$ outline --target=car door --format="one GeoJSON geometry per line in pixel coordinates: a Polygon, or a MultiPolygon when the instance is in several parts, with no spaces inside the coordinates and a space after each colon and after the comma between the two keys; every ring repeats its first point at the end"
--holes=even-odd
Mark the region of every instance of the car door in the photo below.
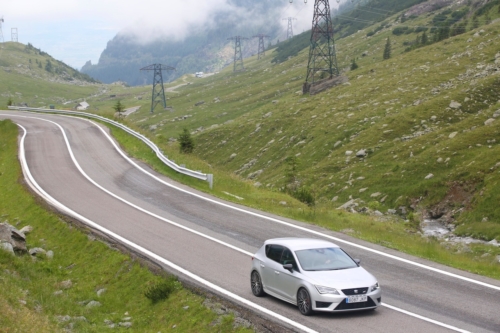
{"type": "Polygon", "coordinates": [[[262,277],[263,283],[267,290],[277,294],[275,281],[276,279],[276,273],[280,266],[280,262],[283,251],[283,246],[279,245],[272,244],[268,244],[266,247],[266,257],[265,267],[262,267],[262,277]]]}
{"type": "Polygon", "coordinates": [[[300,272],[294,256],[291,250],[285,247],[284,247],[280,261],[280,263],[276,270],[275,275],[275,282],[276,293],[285,299],[291,302],[296,303],[296,293],[300,284],[300,272]],[[282,266],[286,264],[293,264],[293,269],[291,272],[282,266]]]}

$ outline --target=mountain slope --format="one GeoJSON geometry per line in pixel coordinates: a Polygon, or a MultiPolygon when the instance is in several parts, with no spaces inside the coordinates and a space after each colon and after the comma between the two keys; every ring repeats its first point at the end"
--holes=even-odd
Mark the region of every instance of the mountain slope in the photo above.
{"type": "Polygon", "coordinates": [[[458,1],[445,8],[401,21],[402,11],[387,19],[381,29],[376,25],[336,41],[339,62],[350,82],[315,96],[300,96],[307,63],[307,49],[288,60],[275,64],[270,62],[275,53],[259,61],[255,57],[247,60],[245,73],[234,74],[228,69],[217,75],[178,89],[177,93],[169,94],[173,112],[149,115],[144,111],[133,115],[132,119],[145,129],[167,138],[174,137],[184,128],[190,129],[198,142],[195,153],[211,165],[236,174],[256,184],[276,190],[301,191],[316,198],[316,202],[338,206],[355,198],[360,208],[370,207],[385,212],[394,209],[410,221],[418,213],[425,217],[442,218],[457,225],[456,233],[487,239],[500,238],[500,212],[492,203],[500,200],[500,193],[497,188],[499,143],[498,128],[500,85],[499,22],[486,24],[500,15],[498,3],[477,15],[482,6],[464,6],[458,1]],[[468,32],[440,41],[441,29],[449,28],[459,32],[455,24],[465,23],[468,32]],[[462,20],[435,28],[437,20],[444,22],[465,9],[468,13],[462,20]],[[388,36],[392,46],[392,58],[384,61],[382,55],[388,36]],[[350,72],[351,59],[356,59],[360,68],[350,72]],[[417,43],[425,32],[431,40],[425,44],[417,43]],[[475,21],[484,29],[472,30],[475,21]]]}

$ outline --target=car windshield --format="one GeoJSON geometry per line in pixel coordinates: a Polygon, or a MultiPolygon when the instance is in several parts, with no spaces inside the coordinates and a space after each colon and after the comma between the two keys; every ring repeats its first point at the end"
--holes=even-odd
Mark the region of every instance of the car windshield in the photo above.
{"type": "Polygon", "coordinates": [[[357,267],[357,265],[341,248],[318,248],[314,249],[309,249],[296,251],[295,253],[302,268],[306,271],[318,271],[337,270],[353,268],[357,267]]]}

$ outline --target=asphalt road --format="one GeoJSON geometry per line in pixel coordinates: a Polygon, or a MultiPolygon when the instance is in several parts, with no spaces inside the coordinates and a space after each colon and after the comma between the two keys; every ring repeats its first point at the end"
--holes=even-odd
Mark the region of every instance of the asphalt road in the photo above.
{"type": "Polygon", "coordinates": [[[36,183],[52,198],[80,215],[140,248],[171,271],[177,271],[178,275],[223,296],[271,321],[279,323],[291,330],[299,331],[336,332],[500,332],[500,281],[456,270],[313,226],[229,203],[186,187],[152,171],[148,166],[139,163],[135,165],[121,155],[104,133],[105,127],[82,119],[51,115],[6,111],[0,113],[0,119],[9,118],[24,127],[27,132],[24,143],[27,165],[36,183]],[[252,295],[249,284],[250,254],[255,252],[267,238],[288,236],[324,238],[335,237],[337,243],[353,256],[362,260],[362,266],[378,278],[382,288],[384,305],[375,311],[344,314],[316,314],[311,317],[301,316],[296,307],[270,297],[257,298],[252,295]],[[310,234],[309,229],[320,234],[310,234]]]}

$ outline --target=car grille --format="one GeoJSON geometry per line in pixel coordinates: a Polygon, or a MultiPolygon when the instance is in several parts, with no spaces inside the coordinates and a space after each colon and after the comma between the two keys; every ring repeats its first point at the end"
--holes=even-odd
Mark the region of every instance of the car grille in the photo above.
{"type": "Polygon", "coordinates": [[[355,288],[351,289],[342,289],[342,291],[345,295],[349,296],[354,295],[362,295],[367,294],[368,290],[368,288],[355,288]]]}
{"type": "Polygon", "coordinates": [[[374,307],[377,305],[373,301],[369,296],[367,302],[350,303],[346,303],[346,299],[344,299],[334,310],[334,311],[345,310],[349,310],[360,309],[374,307]]]}

